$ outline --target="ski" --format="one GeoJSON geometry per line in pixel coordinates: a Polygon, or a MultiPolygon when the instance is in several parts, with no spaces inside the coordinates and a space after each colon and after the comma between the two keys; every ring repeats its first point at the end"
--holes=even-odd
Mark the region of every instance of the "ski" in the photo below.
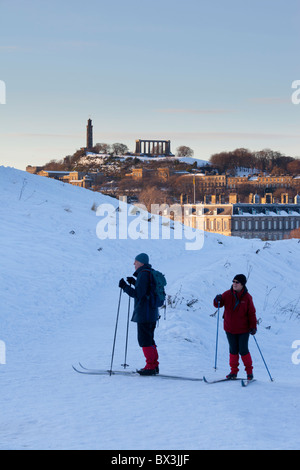
{"type": "Polygon", "coordinates": [[[229,379],[225,378],[211,381],[209,381],[205,378],[207,377],[203,377],[203,381],[208,384],[212,384],[226,382],[231,382],[240,381],[244,380],[240,378],[233,379],[229,379]]]}
{"type": "MultiPolygon", "coordinates": [[[[196,382],[203,381],[203,378],[188,377],[184,376],[180,376],[164,374],[159,373],[159,374],[154,375],[148,377],[156,377],[164,379],[178,380],[187,381],[192,381],[196,382]]],[[[135,372],[139,375],[141,375],[137,373],[139,372],[135,372]]],[[[143,376],[146,377],[148,376],[143,376]]]]}
{"type": "Polygon", "coordinates": [[[254,379],[249,380],[247,379],[242,379],[241,383],[243,387],[247,387],[250,383],[257,381],[254,379]]]}
{"type": "Polygon", "coordinates": [[[104,370],[92,369],[88,369],[84,368],[81,370],[73,365],[72,366],[73,370],[80,374],[87,375],[135,375],[136,373],[132,371],[116,371],[104,370]]]}
{"type": "Polygon", "coordinates": [[[111,375],[116,374],[125,374],[134,373],[134,371],[130,371],[125,369],[121,371],[111,371],[108,369],[109,370],[95,369],[91,369],[84,366],[79,362],[78,365],[79,363],[80,368],[84,370],[89,372],[103,374],[107,373],[111,373],[111,375]]]}
{"type": "MultiPolygon", "coordinates": [[[[81,364],[79,363],[80,366],[82,370],[79,369],[73,366],[72,366],[75,371],[82,374],[89,375],[116,375],[137,376],[141,376],[137,371],[113,371],[97,369],[89,369],[85,367],[81,364]]],[[[158,374],[147,376],[142,376],[144,377],[156,377],[164,379],[178,380],[189,381],[203,381],[203,379],[201,378],[189,377],[173,375],[163,374],[160,373],[158,374]]]]}

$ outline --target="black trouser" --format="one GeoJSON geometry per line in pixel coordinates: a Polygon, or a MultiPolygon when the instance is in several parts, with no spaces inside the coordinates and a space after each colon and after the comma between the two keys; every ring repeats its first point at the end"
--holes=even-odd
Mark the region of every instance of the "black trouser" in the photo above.
{"type": "Polygon", "coordinates": [[[249,340],[249,333],[237,334],[233,334],[226,332],[227,337],[229,342],[230,354],[234,355],[238,355],[239,353],[242,357],[243,356],[247,355],[249,352],[248,346],[249,340]]]}
{"type": "Polygon", "coordinates": [[[138,342],[140,347],[149,347],[155,345],[154,337],[154,333],[156,326],[156,322],[152,323],[138,323],[137,325],[138,337],[138,342]]]}

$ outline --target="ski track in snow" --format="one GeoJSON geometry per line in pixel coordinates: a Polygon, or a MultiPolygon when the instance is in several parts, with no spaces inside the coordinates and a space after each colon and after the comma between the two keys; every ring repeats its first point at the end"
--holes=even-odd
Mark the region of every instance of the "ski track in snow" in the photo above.
{"type": "MultiPolygon", "coordinates": [[[[206,233],[204,248],[198,251],[185,251],[185,240],[99,240],[96,236],[96,227],[99,219],[91,208],[93,204],[110,203],[117,207],[118,202],[103,195],[13,169],[0,167],[0,260],[1,303],[0,340],[6,344],[6,364],[0,364],[1,403],[0,449],[153,449],[158,450],[191,449],[299,449],[299,402],[300,366],[292,363],[292,343],[300,338],[300,300],[299,278],[300,246],[297,240],[265,243],[259,240],[245,240],[206,233]],[[233,276],[239,272],[250,273],[248,288],[253,297],[260,323],[257,338],[275,382],[271,383],[254,341],[250,337],[250,350],[253,356],[256,383],[244,389],[239,382],[210,385],[203,383],[160,380],[154,377],[84,376],[75,373],[70,366],[80,361],[88,367],[109,369],[119,293],[118,280],[132,274],[134,256],[141,251],[148,253],[153,266],[165,274],[168,281],[167,294],[171,296],[173,304],[167,308],[167,321],[161,320],[156,334],[162,373],[211,378],[223,377],[228,371],[228,347],[224,332],[220,327],[218,371],[213,371],[217,320],[212,302],[215,295],[229,289],[233,276]]],[[[117,370],[124,359],[128,297],[123,294],[114,365],[117,370]]],[[[130,323],[128,361],[132,369],[143,366],[144,360],[136,339],[136,324],[130,323]]]]}

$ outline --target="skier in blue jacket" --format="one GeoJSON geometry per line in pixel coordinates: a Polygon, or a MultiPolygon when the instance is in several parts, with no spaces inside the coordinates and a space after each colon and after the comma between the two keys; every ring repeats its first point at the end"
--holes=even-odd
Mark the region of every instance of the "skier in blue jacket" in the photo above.
{"type": "Polygon", "coordinates": [[[143,350],[144,355],[146,359],[146,366],[138,371],[142,375],[155,375],[159,373],[159,365],[157,348],[154,339],[154,334],[157,322],[159,318],[158,308],[152,306],[150,300],[151,278],[151,266],[149,263],[149,256],[144,253],[137,255],[134,262],[135,270],[134,277],[127,277],[128,285],[124,279],[120,279],[119,287],[130,296],[134,298],[134,308],[132,321],[137,323],[138,341],[139,345],[143,350]]]}

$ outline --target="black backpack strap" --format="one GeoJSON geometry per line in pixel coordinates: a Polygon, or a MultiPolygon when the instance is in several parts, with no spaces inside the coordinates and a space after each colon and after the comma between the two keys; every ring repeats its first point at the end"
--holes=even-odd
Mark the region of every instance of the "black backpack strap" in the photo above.
{"type": "Polygon", "coordinates": [[[151,287],[151,275],[153,279],[152,273],[150,269],[144,269],[140,272],[148,272],[149,274],[149,282],[147,291],[147,295],[148,299],[150,297],[151,287]]]}

